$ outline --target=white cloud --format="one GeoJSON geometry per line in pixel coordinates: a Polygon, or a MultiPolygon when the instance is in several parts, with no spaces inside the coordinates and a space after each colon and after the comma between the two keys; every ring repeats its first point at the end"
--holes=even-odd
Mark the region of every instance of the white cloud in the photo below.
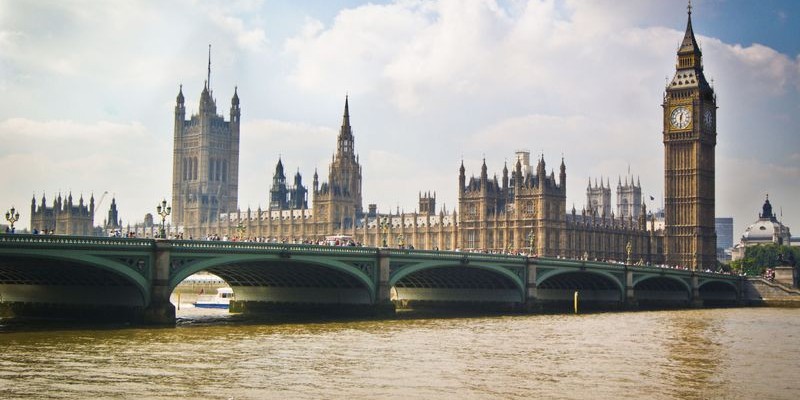
{"type": "MultiPolygon", "coordinates": [[[[298,61],[292,73],[293,80],[301,89],[330,90],[333,82],[357,80],[366,97],[391,100],[394,110],[385,112],[384,118],[414,118],[403,137],[407,143],[393,141],[393,151],[400,159],[416,154],[414,143],[431,143],[431,147],[451,150],[443,159],[451,164],[462,152],[470,159],[485,153],[489,163],[499,174],[503,159],[512,157],[517,147],[545,153],[549,166],[557,166],[559,153],[566,153],[570,187],[569,202],[583,203],[583,177],[626,174],[628,164],[634,174],[641,174],[645,190],[658,196],[663,188],[663,148],[661,142],[661,104],[665,76],[674,73],[675,49],[684,33],[658,26],[641,26],[630,18],[653,10],[612,8],[607,1],[569,3],[564,8],[551,1],[528,1],[522,7],[505,9],[489,1],[456,2],[443,1],[359,7],[342,12],[330,28],[315,21],[303,36],[290,39],[286,47],[298,61]],[[372,43],[363,38],[379,38],[372,43]],[[381,51],[371,50],[379,43],[381,51]]],[[[747,128],[770,132],[762,151],[772,154],[759,154],[751,166],[761,171],[775,170],[775,154],[780,161],[788,158],[783,140],[798,145],[798,139],[786,127],[798,125],[796,111],[786,112],[787,104],[797,104],[798,61],[760,44],[744,47],[701,36],[707,75],[714,79],[721,96],[719,157],[755,149],[760,138],[747,128]],[[756,122],[746,108],[755,108],[770,116],[756,122]]],[[[732,210],[739,224],[748,214],[744,212],[756,200],[724,196],[726,188],[740,185],[730,173],[719,173],[720,210],[732,210]]],[[[438,181],[455,180],[454,172],[438,162],[438,181]]],[[[778,170],[792,170],[791,165],[777,161],[778,170]]],[[[718,168],[741,168],[740,164],[720,164],[718,168]]],[[[782,180],[786,186],[792,176],[784,174],[782,180]]],[[[398,137],[393,133],[380,132],[388,138],[398,137]]],[[[454,192],[444,196],[454,202],[454,192]]]]}
{"type": "MultiPolygon", "coordinates": [[[[171,166],[169,142],[159,140],[141,124],[135,123],[122,124],[103,121],[87,124],[67,120],[43,121],[15,118],[0,122],[0,142],[5,143],[0,152],[0,170],[5,171],[0,177],[0,186],[7,188],[3,200],[10,199],[19,207],[29,204],[31,195],[35,193],[38,201],[44,193],[51,203],[59,191],[65,195],[71,191],[76,199],[82,194],[86,200],[93,192],[99,199],[101,192],[108,191],[111,196],[116,194],[119,204],[124,205],[122,218],[126,221],[139,221],[162,196],[170,197],[168,193],[161,193],[153,188],[166,187],[171,178],[171,166]]],[[[95,223],[102,223],[107,207],[95,215],[95,223]]],[[[108,207],[110,198],[102,205],[108,207]]]]}
{"type": "MultiPolygon", "coordinates": [[[[31,164],[1,183],[14,189],[0,198],[0,204],[27,202],[31,191],[66,189],[101,192],[123,182],[132,189],[115,189],[125,219],[137,219],[169,190],[173,102],[180,82],[192,109],[205,79],[206,44],[213,44],[213,82],[220,112],[225,112],[234,85],[238,83],[243,111],[240,206],[264,204],[279,153],[290,172],[299,168],[307,185],[316,166],[324,181],[339,124],[341,96],[350,91],[352,120],[364,173],[364,201],[385,207],[415,208],[418,191],[437,190],[439,203],[455,204],[458,165],[463,157],[469,174],[478,173],[484,153],[492,175],[521,147],[545,155],[549,167],[556,168],[563,152],[568,170],[568,205],[582,206],[586,177],[603,175],[640,174],[645,191],[659,197],[663,187],[662,102],[664,78],[674,72],[675,52],[684,32],[667,27],[685,23],[685,11],[670,1],[653,2],[605,0],[558,1],[412,0],[344,8],[330,17],[299,12],[291,20],[306,21],[291,28],[291,33],[276,30],[275,4],[261,1],[217,2],[200,1],[115,3],[35,2],[4,3],[0,0],[0,140],[0,168],[31,164]]],[[[738,229],[747,224],[761,201],[761,185],[772,193],[786,192],[785,213],[789,225],[800,226],[800,210],[789,210],[789,202],[800,195],[796,189],[800,122],[800,57],[789,57],[761,44],[744,46],[701,35],[707,77],[714,78],[719,98],[717,164],[718,214],[734,215],[738,229]]],[[[695,22],[695,33],[704,33],[703,25],[695,22]]]]}

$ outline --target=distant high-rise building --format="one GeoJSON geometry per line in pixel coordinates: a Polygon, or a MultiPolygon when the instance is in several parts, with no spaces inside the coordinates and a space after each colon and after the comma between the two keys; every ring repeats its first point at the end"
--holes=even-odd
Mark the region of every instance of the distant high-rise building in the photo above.
{"type": "Polygon", "coordinates": [[[717,249],[728,249],[733,247],[733,217],[721,217],[719,218],[715,218],[715,227],[717,235],[717,249]]]}
{"type": "Polygon", "coordinates": [[[733,218],[729,217],[725,217],[721,218],[715,218],[715,226],[717,237],[717,260],[721,262],[727,262],[731,260],[731,253],[733,246],[733,218]]]}

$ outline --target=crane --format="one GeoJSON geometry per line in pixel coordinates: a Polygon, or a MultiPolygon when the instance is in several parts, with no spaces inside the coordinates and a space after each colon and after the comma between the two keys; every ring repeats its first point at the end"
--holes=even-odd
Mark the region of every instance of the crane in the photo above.
{"type": "Polygon", "coordinates": [[[96,203],[95,207],[95,211],[99,210],[105,198],[108,193],[108,191],[104,191],[101,196],[99,201],[96,203]]]}

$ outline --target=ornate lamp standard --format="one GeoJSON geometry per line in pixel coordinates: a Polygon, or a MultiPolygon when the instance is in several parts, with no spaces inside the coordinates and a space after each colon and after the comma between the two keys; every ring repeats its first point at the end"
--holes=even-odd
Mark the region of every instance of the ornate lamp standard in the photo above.
{"type": "Polygon", "coordinates": [[[631,241],[628,241],[625,248],[626,250],[627,257],[626,262],[627,264],[631,264],[632,262],[631,253],[632,255],[632,245],[631,241]]]}
{"type": "Polygon", "coordinates": [[[160,238],[166,238],[165,224],[165,220],[167,216],[171,214],[171,207],[167,206],[167,200],[162,200],[161,204],[157,205],[157,214],[161,216],[162,221],[159,234],[160,238]]]}
{"type": "Polygon", "coordinates": [[[397,236],[398,246],[400,248],[404,248],[404,235],[401,234],[397,236]]]}
{"type": "Polygon", "coordinates": [[[5,218],[10,224],[10,233],[14,233],[15,232],[14,223],[18,221],[19,219],[19,213],[14,209],[16,208],[12,206],[10,210],[5,213],[5,218]]]}
{"type": "Polygon", "coordinates": [[[534,254],[533,252],[535,244],[535,238],[536,236],[533,230],[528,234],[527,238],[528,238],[530,242],[529,247],[530,245],[529,256],[533,256],[534,254]]]}
{"type": "Polygon", "coordinates": [[[387,217],[383,217],[380,224],[381,229],[383,234],[382,243],[382,247],[387,247],[387,240],[388,232],[389,228],[388,219],[387,217]]]}
{"type": "Polygon", "coordinates": [[[240,220],[236,228],[238,235],[239,241],[244,240],[244,234],[246,231],[247,227],[242,224],[240,220]]]}

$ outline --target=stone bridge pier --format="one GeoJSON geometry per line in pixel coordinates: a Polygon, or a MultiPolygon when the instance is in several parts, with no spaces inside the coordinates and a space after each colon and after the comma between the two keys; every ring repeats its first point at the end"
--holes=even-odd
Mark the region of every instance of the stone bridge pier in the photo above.
{"type": "Polygon", "coordinates": [[[170,285],[171,251],[172,247],[171,242],[166,240],[156,239],[154,246],[154,263],[152,271],[150,298],[149,305],[144,309],[142,317],[144,323],[158,325],[167,325],[175,323],[176,310],[170,299],[173,289],[170,285]]]}

